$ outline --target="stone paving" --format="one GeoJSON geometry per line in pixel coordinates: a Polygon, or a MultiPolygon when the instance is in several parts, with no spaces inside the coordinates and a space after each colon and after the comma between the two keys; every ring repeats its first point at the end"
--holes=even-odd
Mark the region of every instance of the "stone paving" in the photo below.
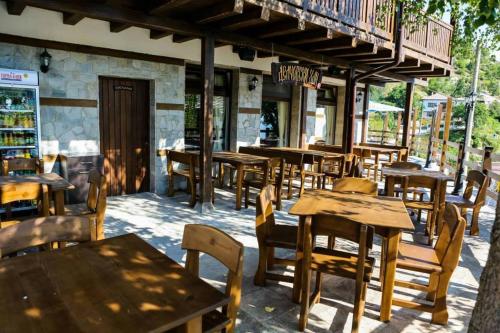
{"type": "MultiPolygon", "coordinates": [[[[185,263],[185,253],[180,247],[184,225],[188,223],[202,223],[214,226],[223,230],[234,237],[245,245],[243,293],[237,328],[237,332],[297,332],[299,310],[299,306],[291,302],[292,287],[290,283],[269,282],[266,287],[257,287],[253,285],[253,276],[257,267],[258,251],[254,228],[255,208],[243,209],[239,212],[234,210],[234,194],[226,190],[216,189],[216,210],[206,215],[201,215],[187,205],[188,196],[179,191],[173,199],[150,193],[109,198],[106,219],[105,233],[107,237],[128,233],[135,233],[178,262],[185,263]]],[[[476,299],[480,275],[488,254],[491,227],[494,220],[494,206],[484,206],[480,218],[480,236],[472,237],[466,234],[459,266],[454,273],[449,290],[448,306],[449,310],[449,322],[447,327],[430,324],[430,315],[393,306],[393,317],[389,324],[378,321],[380,298],[380,285],[376,279],[371,282],[367,294],[367,304],[361,324],[360,332],[466,332],[471,313],[476,299]]],[[[353,306],[354,281],[338,277],[325,277],[322,292],[321,303],[314,306],[310,315],[306,332],[350,332],[353,306]]],[[[225,271],[221,265],[207,255],[201,257],[201,276],[215,286],[222,288],[226,278],[225,271]]],[[[285,201],[283,210],[275,213],[279,223],[296,223],[296,218],[286,213],[294,201],[285,201]]],[[[417,295],[420,293],[396,288],[397,295],[405,297],[417,295]]],[[[398,274],[398,278],[419,280],[418,274],[398,274]]],[[[380,253],[378,242],[374,247],[372,255],[378,260],[380,253]]],[[[421,238],[417,235],[404,235],[405,239],[421,238]]],[[[350,245],[346,243],[340,243],[341,248],[350,245]]],[[[293,274],[292,268],[286,274],[293,274]]],[[[373,276],[378,276],[377,270],[373,276]]]]}

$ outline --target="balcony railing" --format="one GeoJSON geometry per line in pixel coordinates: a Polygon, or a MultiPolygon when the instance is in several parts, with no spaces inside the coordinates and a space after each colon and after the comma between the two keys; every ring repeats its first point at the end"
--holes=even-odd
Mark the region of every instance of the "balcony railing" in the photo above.
{"type": "MultiPolygon", "coordinates": [[[[351,27],[361,30],[389,41],[393,41],[395,32],[394,28],[395,12],[392,0],[282,0],[303,10],[316,14],[327,17],[351,27]]],[[[404,46],[415,51],[448,63],[450,60],[451,41],[453,29],[452,25],[433,19],[429,19],[428,24],[416,25],[416,30],[412,31],[406,27],[404,37],[404,46]]]]}

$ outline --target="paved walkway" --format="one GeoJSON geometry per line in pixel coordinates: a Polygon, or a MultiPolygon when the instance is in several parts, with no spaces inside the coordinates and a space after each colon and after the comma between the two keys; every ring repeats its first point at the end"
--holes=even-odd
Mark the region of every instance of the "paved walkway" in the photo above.
{"type": "MultiPolygon", "coordinates": [[[[234,210],[234,195],[228,191],[216,190],[216,210],[209,214],[202,216],[187,206],[188,197],[182,193],[178,193],[173,199],[149,193],[108,198],[105,232],[107,237],[128,233],[136,233],[161,251],[179,262],[185,262],[185,253],[180,247],[184,225],[188,223],[203,223],[218,227],[234,237],[245,245],[243,296],[238,322],[238,332],[293,332],[297,330],[299,310],[299,306],[291,302],[291,284],[270,282],[266,288],[254,286],[252,280],[257,266],[258,250],[254,227],[255,208],[251,207],[238,212],[234,210]]],[[[484,207],[480,219],[480,236],[472,237],[466,234],[459,266],[452,277],[448,301],[450,319],[447,327],[430,324],[430,315],[393,306],[393,319],[388,324],[378,321],[380,299],[381,295],[377,281],[372,282],[368,291],[366,309],[361,324],[360,332],[466,332],[470,315],[474,305],[481,271],[485,264],[489,247],[489,234],[494,218],[494,207],[484,207]]],[[[354,281],[336,277],[325,277],[321,303],[313,307],[306,332],[350,332],[352,318],[354,281]]],[[[221,265],[206,255],[201,260],[201,275],[216,286],[222,287],[226,277],[221,265]]],[[[293,202],[285,200],[283,212],[277,212],[278,223],[296,223],[296,219],[286,213],[293,202]]],[[[373,250],[373,256],[378,259],[380,254],[380,248],[377,243],[373,250]]],[[[400,294],[415,295],[407,290],[398,289],[400,294]]],[[[406,275],[406,278],[418,279],[418,275],[406,275]]],[[[345,243],[340,246],[349,246],[345,243]]]]}

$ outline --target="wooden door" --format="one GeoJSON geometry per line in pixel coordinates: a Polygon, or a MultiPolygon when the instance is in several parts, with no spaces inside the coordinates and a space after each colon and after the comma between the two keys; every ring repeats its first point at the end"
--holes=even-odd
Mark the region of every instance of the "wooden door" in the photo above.
{"type": "Polygon", "coordinates": [[[100,77],[99,81],[100,87],[100,131],[101,151],[104,156],[104,168],[108,184],[108,195],[118,195],[149,191],[149,121],[150,117],[149,102],[149,81],[100,77]]]}

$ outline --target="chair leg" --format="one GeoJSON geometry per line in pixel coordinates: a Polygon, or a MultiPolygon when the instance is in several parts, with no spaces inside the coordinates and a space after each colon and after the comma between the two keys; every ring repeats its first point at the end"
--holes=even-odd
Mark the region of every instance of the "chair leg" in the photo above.
{"type": "Polygon", "coordinates": [[[431,273],[429,277],[429,279],[428,292],[426,296],[426,300],[433,302],[435,301],[436,294],[436,290],[438,286],[439,278],[439,273],[431,273]]]}
{"type": "Polygon", "coordinates": [[[275,248],[273,247],[267,247],[267,270],[273,270],[274,266],[275,248]]]}
{"type": "MultiPolygon", "coordinates": [[[[418,211],[418,215],[417,220],[419,224],[421,221],[422,210],[420,208],[418,211]]],[[[420,194],[420,201],[423,201],[423,194],[420,194]]]]}
{"type": "Polygon", "coordinates": [[[196,204],[196,183],[194,180],[190,179],[188,179],[188,184],[191,195],[191,197],[189,205],[193,208],[196,204]]]}
{"type": "Polygon", "coordinates": [[[434,305],[434,309],[432,314],[432,318],[431,322],[437,324],[446,325],[448,321],[447,300],[447,294],[449,281],[451,277],[450,272],[440,273],[438,285],[436,291],[436,295],[434,305]]]}
{"type": "Polygon", "coordinates": [[[316,182],[316,176],[312,176],[311,187],[313,189],[315,188],[316,182]]]}
{"type": "Polygon", "coordinates": [[[479,235],[479,227],[478,222],[480,210],[480,207],[475,207],[473,210],[471,222],[470,235],[475,235],[473,236],[479,235]]]}
{"type": "Polygon", "coordinates": [[[434,212],[429,211],[428,214],[427,222],[426,223],[426,227],[428,227],[428,245],[432,245],[435,233],[435,226],[437,215],[438,214],[434,214],[434,212]]]}
{"type": "Polygon", "coordinates": [[[249,205],[249,198],[250,186],[247,184],[245,187],[245,202],[244,200],[245,205],[245,209],[248,209],[249,205]]]}
{"type": "Polygon", "coordinates": [[[295,169],[292,165],[289,170],[288,185],[287,199],[289,200],[292,198],[293,184],[293,175],[295,171],[295,169]]]}
{"type": "Polygon", "coordinates": [[[268,247],[266,246],[259,246],[259,258],[258,267],[256,273],[254,277],[254,284],[258,286],[265,286],[266,282],[266,277],[265,279],[267,265],[268,251],[268,247]]]}
{"type": "Polygon", "coordinates": [[[317,270],[316,275],[315,285],[315,289],[314,293],[316,294],[315,303],[315,304],[320,302],[321,293],[321,289],[323,276],[321,272],[317,270]]]}
{"type": "Polygon", "coordinates": [[[168,192],[168,196],[170,197],[174,196],[174,191],[175,193],[174,186],[174,176],[172,175],[170,176],[169,177],[168,192]]]}

